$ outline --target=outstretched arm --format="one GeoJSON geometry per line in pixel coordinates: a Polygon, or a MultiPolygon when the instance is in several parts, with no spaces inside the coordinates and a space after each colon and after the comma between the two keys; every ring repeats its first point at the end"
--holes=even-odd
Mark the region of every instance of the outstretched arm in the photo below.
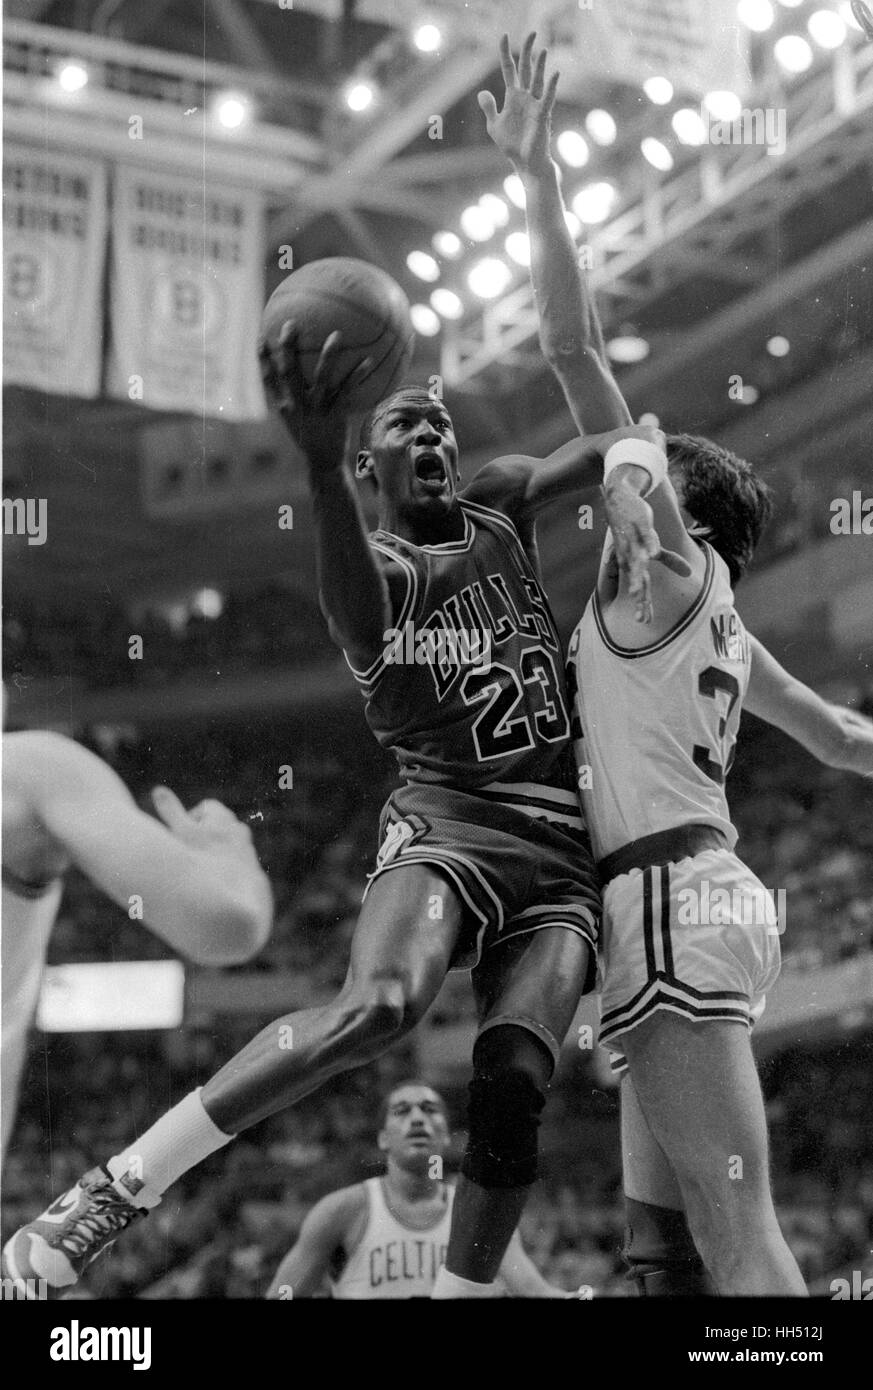
{"type": "Polygon", "coordinates": [[[850,710],[827,702],[805,684],[789,674],[756,638],[751,637],[752,659],[750,682],[744,704],[749,711],[784,731],[823,763],[838,769],[873,777],[873,721],[850,710]]]}
{"type": "Polygon", "coordinates": [[[550,155],[551,117],[557,90],[557,72],[545,84],[546,49],[534,54],[535,33],[525,39],[517,68],[506,35],[500,41],[500,58],[505,87],[502,109],[498,112],[493,94],[482,91],[478,98],[492,140],[512,162],[524,186],[531,255],[531,275],[539,316],[541,348],[560,383],[578,428],[600,432],[632,423],[632,418],[608,364],[600,324],[586,272],[580,266],[575,244],[568,230],[556,166],[550,155]]]}
{"type": "Polygon", "coordinates": [[[348,1234],[366,1199],[360,1188],[348,1188],[330,1194],[315,1205],[305,1218],[294,1246],[282,1260],[266,1295],[268,1299],[284,1300],[311,1297],[319,1292],[335,1253],[347,1244],[348,1234]]]}
{"type": "MultiPolygon", "coordinates": [[[[642,440],[661,449],[664,436],[658,431],[644,426],[626,426],[601,434],[576,437],[544,459],[518,455],[500,458],[482,467],[464,494],[466,498],[500,509],[510,516],[524,537],[538,513],[549,504],[603,481],[603,459],[610,448],[626,439],[642,440]]],[[[649,559],[657,559],[679,576],[691,573],[687,561],[663,548],[652,523],[652,508],[628,482],[619,489],[609,485],[606,490],[609,519],[617,533],[621,562],[631,570],[638,587],[647,573],[649,559]]],[[[641,490],[652,481],[648,473],[642,468],[624,464],[614,472],[628,475],[641,490]]],[[[671,528],[679,549],[690,544],[677,508],[673,506],[678,527],[671,528]]],[[[664,513],[669,525],[674,518],[671,513],[664,513]]]]}
{"type": "Polygon", "coordinates": [[[168,787],[156,788],[152,798],[163,823],[140,810],[127,788],[113,770],[93,753],[60,734],[33,732],[6,736],[4,773],[46,833],[94,883],[125,910],[134,896],[142,899],[142,916],[148,927],[182,955],[201,964],[236,964],[249,959],[268,939],[274,905],[269,883],[256,858],[249,829],[218,801],[205,801],[188,813],[168,787]]]}
{"type": "Polygon", "coordinates": [[[348,420],[341,407],[340,392],[357,375],[363,376],[372,367],[369,358],[357,366],[346,381],[338,381],[335,363],[341,334],[331,334],[324,344],[311,387],[307,385],[297,356],[294,324],[285,324],[276,351],[272,353],[264,343],[258,348],[266,391],[307,460],[313,499],[318,579],[322,607],[328,617],[331,635],[345,648],[356,665],[367,666],[384,644],[383,634],[390,625],[391,607],[388,586],[367,539],[366,524],[352,477],[345,465],[348,442],[348,420]]]}

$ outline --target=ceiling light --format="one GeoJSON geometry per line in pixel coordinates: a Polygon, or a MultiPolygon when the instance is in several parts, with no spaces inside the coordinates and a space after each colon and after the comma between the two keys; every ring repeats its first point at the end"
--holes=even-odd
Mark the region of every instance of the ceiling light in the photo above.
{"type": "Polygon", "coordinates": [[[504,226],[510,221],[510,212],[505,202],[494,193],[486,193],[479,199],[479,205],[490,218],[495,228],[504,226]]]}
{"type": "Polygon", "coordinates": [[[611,360],[621,364],[630,364],[637,363],[645,359],[650,354],[650,346],[648,342],[633,330],[628,328],[623,330],[606,344],[607,352],[611,360]]]}
{"type": "Polygon", "coordinates": [[[829,10],[817,10],[808,18],[807,25],[810,34],[814,41],[822,48],[828,50],[835,49],[840,46],[846,37],[847,31],[846,24],[839,14],[829,10]]]}
{"type": "Polygon", "coordinates": [[[590,110],[585,119],[585,125],[591,137],[598,145],[607,146],[615,142],[617,135],[617,127],[615,121],[608,111],[598,108],[590,110]]]}
{"type": "Polygon", "coordinates": [[[504,261],[491,257],[482,260],[472,267],[468,276],[468,284],[472,292],[480,298],[489,299],[498,297],[508,286],[512,278],[511,271],[504,261]]]}
{"type": "Polygon", "coordinates": [[[645,158],[653,167],[662,172],[667,172],[673,168],[674,161],[671,152],[662,142],[652,137],[645,137],[641,143],[641,149],[645,158]]]}
{"type": "Polygon", "coordinates": [[[774,45],[774,54],[778,63],[789,73],[798,74],[807,70],[813,62],[813,51],[805,39],[798,35],[788,34],[778,39],[774,45]]]}
{"type": "Polygon", "coordinates": [[[775,19],[775,13],[770,0],[739,0],[737,7],[737,14],[740,21],[750,30],[757,33],[762,33],[771,27],[775,19]]]}
{"type": "Polygon", "coordinates": [[[350,85],[346,90],[345,97],[346,103],[351,110],[357,113],[367,110],[373,103],[375,96],[375,90],[369,82],[359,81],[350,85]]]}
{"type": "Polygon", "coordinates": [[[432,283],[440,278],[440,270],[437,261],[425,251],[415,250],[408,254],[406,261],[409,270],[421,280],[432,283]]]}
{"type": "Polygon", "coordinates": [[[577,192],[572,201],[572,209],[580,219],[583,225],[593,225],[607,220],[610,215],[617,196],[616,188],[610,183],[604,181],[585,186],[577,192]]]}
{"type": "Polygon", "coordinates": [[[442,43],[442,35],[440,29],[434,24],[426,23],[418,26],[413,33],[413,42],[420,52],[431,53],[437,51],[442,43]]]}
{"type": "Polygon", "coordinates": [[[57,72],[57,80],[63,90],[70,93],[78,91],[87,85],[89,78],[87,70],[79,63],[70,61],[63,64],[57,72]]]}
{"type": "Polygon", "coordinates": [[[671,120],[672,127],[681,144],[689,146],[699,146],[707,142],[707,128],[698,111],[691,108],[682,108],[674,113],[671,120]]]}
{"type": "Polygon", "coordinates": [[[590,155],[589,147],[583,136],[577,131],[568,129],[560,133],[557,138],[556,145],[557,151],[561,159],[571,168],[581,168],[588,162],[590,155]]]}
{"type": "Polygon", "coordinates": [[[725,90],[717,90],[706,93],[703,100],[707,109],[716,120],[732,122],[740,116],[742,105],[740,99],[735,93],[725,90]]]}
{"type": "Polygon", "coordinates": [[[456,259],[461,253],[463,249],[463,244],[455,232],[447,230],[439,230],[432,238],[432,244],[437,253],[447,259],[456,259]]]}
{"type": "Polygon", "coordinates": [[[479,203],[465,208],[460,217],[460,224],[463,232],[468,239],[475,242],[485,242],[494,234],[494,226],[493,219],[479,203]]]}
{"type": "Polygon", "coordinates": [[[452,291],[444,287],[440,287],[431,292],[430,301],[433,309],[445,319],[455,320],[462,317],[464,310],[463,303],[459,296],[452,291]]]}
{"type": "Polygon", "coordinates": [[[441,328],[441,322],[439,317],[430,306],[416,302],[410,308],[410,316],[415,331],[423,336],[430,337],[437,335],[441,328]]]}
{"type": "Polygon", "coordinates": [[[530,242],[528,234],[519,230],[508,235],[505,242],[505,248],[509,256],[519,265],[523,267],[529,267],[531,262],[530,242]]]}
{"type": "Polygon", "coordinates": [[[504,180],[503,186],[507,196],[514,205],[520,209],[524,209],[526,204],[526,197],[524,187],[521,178],[514,173],[507,176],[504,180]]]}
{"type": "Polygon", "coordinates": [[[654,76],[644,80],[643,89],[647,97],[656,105],[667,105],[672,99],[674,91],[673,85],[667,78],[660,76],[654,76]]]}

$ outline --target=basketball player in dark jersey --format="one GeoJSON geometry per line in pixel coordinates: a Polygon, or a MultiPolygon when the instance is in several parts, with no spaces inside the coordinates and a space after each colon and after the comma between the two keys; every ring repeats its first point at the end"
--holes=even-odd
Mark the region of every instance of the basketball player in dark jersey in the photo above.
{"type": "MultiPolygon", "coordinates": [[[[591,989],[600,899],[574,785],[560,642],[538,576],[534,523],[545,505],[598,481],[606,448],[635,428],[573,441],[543,460],[513,455],[488,464],[460,494],[457,443],[446,407],[421,388],[399,390],[376,408],[364,427],[355,472],[376,484],[379,528],[368,537],[354,482],[345,466],[349,432],[335,367],[338,335],[327,340],[312,385],[305,384],[295,349],[293,324],[286,324],[276,355],[262,354],[266,385],[308,462],[313,496],[322,607],[367,700],[366,715],[375,736],[397,754],[403,781],[383,812],[381,848],[354,935],[347,981],[333,1003],[275,1020],[210,1080],[8,1242],[4,1252],[11,1275],[64,1287],[124,1227],[143,1215],[178,1177],[242,1131],[312,1091],[331,1076],[372,1059],[413,1027],[430,1005],[450,968],[472,968],[481,1026],[473,1054],[468,1147],[457,1192],[450,1248],[434,1296],[487,1296],[535,1176],[539,1119],[559,1048],[584,989],[591,989]]],[[[651,532],[636,548],[641,564],[660,549],[651,532]]]]}

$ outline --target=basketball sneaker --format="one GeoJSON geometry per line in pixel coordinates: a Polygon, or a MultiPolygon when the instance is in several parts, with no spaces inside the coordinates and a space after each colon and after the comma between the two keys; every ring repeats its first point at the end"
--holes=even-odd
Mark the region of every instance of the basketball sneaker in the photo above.
{"type": "Polygon", "coordinates": [[[3,1247],[4,1273],[28,1287],[27,1280],[43,1280],[49,1289],[62,1289],[76,1284],[84,1269],[127,1227],[145,1215],[161,1199],[146,1190],[143,1184],[127,1175],[115,1180],[103,1167],[96,1167],[85,1174],[76,1185],[54,1201],[37,1219],[19,1229],[3,1247]]]}

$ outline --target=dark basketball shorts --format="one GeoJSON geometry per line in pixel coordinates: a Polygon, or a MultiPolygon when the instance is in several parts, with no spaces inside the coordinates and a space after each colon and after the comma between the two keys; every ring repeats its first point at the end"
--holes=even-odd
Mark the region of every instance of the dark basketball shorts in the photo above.
{"type": "Polygon", "coordinates": [[[450,969],[472,969],[484,952],[509,939],[549,927],[561,927],[580,935],[590,945],[592,964],[584,992],[594,988],[594,968],[600,921],[600,889],[587,833],[574,792],[530,783],[496,783],[468,792],[437,784],[404,783],[383,807],[380,825],[380,847],[374,872],[369,876],[367,892],[375,877],[407,865],[426,864],[443,872],[466,908],[450,969]]]}

